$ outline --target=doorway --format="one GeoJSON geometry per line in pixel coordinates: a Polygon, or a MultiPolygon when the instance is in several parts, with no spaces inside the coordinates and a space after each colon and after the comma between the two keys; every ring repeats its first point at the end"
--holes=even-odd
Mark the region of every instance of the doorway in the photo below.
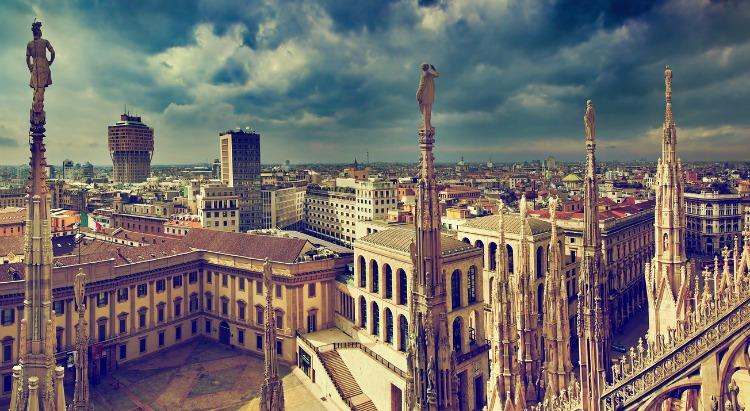
{"type": "Polygon", "coordinates": [[[219,339],[221,343],[226,344],[230,344],[230,339],[231,335],[229,326],[227,322],[223,320],[220,324],[219,331],[219,339]]]}

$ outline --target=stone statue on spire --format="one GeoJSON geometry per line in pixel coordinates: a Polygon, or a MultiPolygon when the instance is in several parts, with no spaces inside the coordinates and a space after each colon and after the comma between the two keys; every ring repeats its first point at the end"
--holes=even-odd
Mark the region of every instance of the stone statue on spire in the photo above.
{"type": "Polygon", "coordinates": [[[585,135],[587,141],[591,141],[595,139],[596,121],[596,116],[594,108],[591,100],[587,100],[586,104],[586,108],[584,117],[585,135]]]}
{"type": "Polygon", "coordinates": [[[667,100],[671,100],[672,88],[672,72],[671,68],[668,64],[665,69],[665,93],[667,97],[667,100]]]}
{"type": "Polygon", "coordinates": [[[425,130],[429,130],[432,128],[431,123],[431,113],[435,95],[435,85],[434,78],[439,77],[439,74],[432,64],[422,63],[421,67],[422,71],[418,88],[416,94],[416,98],[419,104],[419,109],[422,114],[423,126],[425,130]]]}
{"type": "Polygon", "coordinates": [[[44,94],[46,87],[52,84],[51,72],[50,68],[55,58],[55,52],[49,41],[42,38],[41,22],[34,21],[32,25],[32,31],[34,39],[27,44],[26,59],[27,66],[30,72],[30,86],[34,91],[32,109],[32,122],[36,121],[43,123],[44,119],[44,94]],[[50,51],[50,60],[47,59],[47,51],[50,51]]]}

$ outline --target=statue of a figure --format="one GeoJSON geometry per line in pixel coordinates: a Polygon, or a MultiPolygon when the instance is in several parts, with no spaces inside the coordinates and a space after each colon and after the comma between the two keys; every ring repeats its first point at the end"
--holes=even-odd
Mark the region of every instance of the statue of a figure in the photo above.
{"type": "Polygon", "coordinates": [[[422,114],[423,124],[424,130],[429,130],[432,128],[431,123],[431,113],[435,95],[435,85],[434,78],[439,77],[439,74],[433,65],[426,63],[422,63],[421,67],[422,71],[418,88],[416,94],[416,98],[418,102],[420,111],[422,114]]]}
{"type": "Polygon", "coordinates": [[[265,258],[264,261],[263,265],[264,273],[264,277],[263,281],[265,286],[269,290],[272,285],[272,270],[271,265],[268,258],[265,258]]]}
{"type": "Polygon", "coordinates": [[[666,94],[671,97],[671,90],[672,76],[672,72],[671,68],[668,64],[665,69],[665,86],[666,94]]]}
{"type": "Polygon", "coordinates": [[[44,92],[46,87],[52,84],[50,67],[55,58],[55,51],[49,42],[41,37],[42,33],[41,29],[42,23],[35,21],[32,25],[32,31],[34,39],[28,43],[26,54],[26,62],[31,74],[30,79],[30,87],[34,89],[33,108],[33,113],[42,113],[44,106],[44,92]],[[50,53],[50,60],[47,59],[47,49],[50,53]]]}
{"type": "Polygon", "coordinates": [[[594,108],[591,100],[587,100],[585,114],[584,118],[585,134],[586,140],[594,140],[595,136],[596,122],[596,118],[594,108]]]}
{"type": "Polygon", "coordinates": [[[84,294],[84,290],[86,279],[86,275],[81,268],[76,275],[74,279],[74,284],[73,288],[76,307],[76,311],[81,311],[83,302],[84,294]]]}
{"type": "Polygon", "coordinates": [[[431,356],[428,363],[428,390],[434,390],[436,386],[435,385],[435,364],[434,357],[431,356]]]}

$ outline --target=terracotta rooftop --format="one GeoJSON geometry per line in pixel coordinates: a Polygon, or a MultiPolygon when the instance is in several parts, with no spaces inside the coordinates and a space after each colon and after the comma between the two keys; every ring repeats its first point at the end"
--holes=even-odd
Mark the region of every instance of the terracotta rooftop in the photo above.
{"type": "Polygon", "coordinates": [[[182,240],[183,244],[194,249],[205,250],[257,259],[263,259],[268,257],[270,261],[289,263],[294,263],[303,252],[308,241],[302,239],[243,233],[226,232],[204,229],[192,229],[182,240]]]}
{"type": "MultiPolygon", "coordinates": [[[[357,240],[357,242],[362,242],[385,247],[404,253],[410,253],[410,244],[415,241],[416,235],[415,230],[399,227],[395,227],[367,235],[357,240]]],[[[460,241],[449,235],[442,235],[441,240],[441,247],[442,255],[450,255],[462,251],[476,249],[471,245],[460,241]]]]}
{"type": "MultiPolygon", "coordinates": [[[[635,204],[634,205],[634,200],[627,199],[616,206],[606,211],[599,211],[599,219],[603,221],[612,218],[620,218],[639,213],[654,208],[655,202],[654,200],[650,200],[635,204]]],[[[583,220],[584,216],[584,212],[562,212],[558,211],[556,215],[557,219],[562,220],[567,220],[574,219],[583,220]]],[[[529,210],[529,214],[545,219],[549,218],[549,212],[545,209],[540,210],[529,210]]]]}
{"type": "Polygon", "coordinates": [[[0,236],[0,257],[6,257],[11,253],[17,256],[23,255],[24,251],[24,236],[0,236]]]}
{"type": "MultiPolygon", "coordinates": [[[[470,219],[460,227],[497,231],[499,226],[499,215],[489,215],[470,219]]],[[[535,235],[551,231],[551,227],[550,223],[534,218],[527,218],[525,230],[527,234],[535,235]]],[[[514,214],[505,214],[505,231],[509,233],[520,234],[521,230],[522,222],[520,215],[514,214]]]]}

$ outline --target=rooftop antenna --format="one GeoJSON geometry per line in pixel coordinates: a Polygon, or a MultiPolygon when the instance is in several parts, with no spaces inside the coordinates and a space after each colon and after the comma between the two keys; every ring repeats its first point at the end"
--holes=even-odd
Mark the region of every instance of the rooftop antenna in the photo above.
{"type": "Polygon", "coordinates": [[[366,151],[367,165],[369,166],[370,164],[369,151],[370,150],[366,151]]]}

